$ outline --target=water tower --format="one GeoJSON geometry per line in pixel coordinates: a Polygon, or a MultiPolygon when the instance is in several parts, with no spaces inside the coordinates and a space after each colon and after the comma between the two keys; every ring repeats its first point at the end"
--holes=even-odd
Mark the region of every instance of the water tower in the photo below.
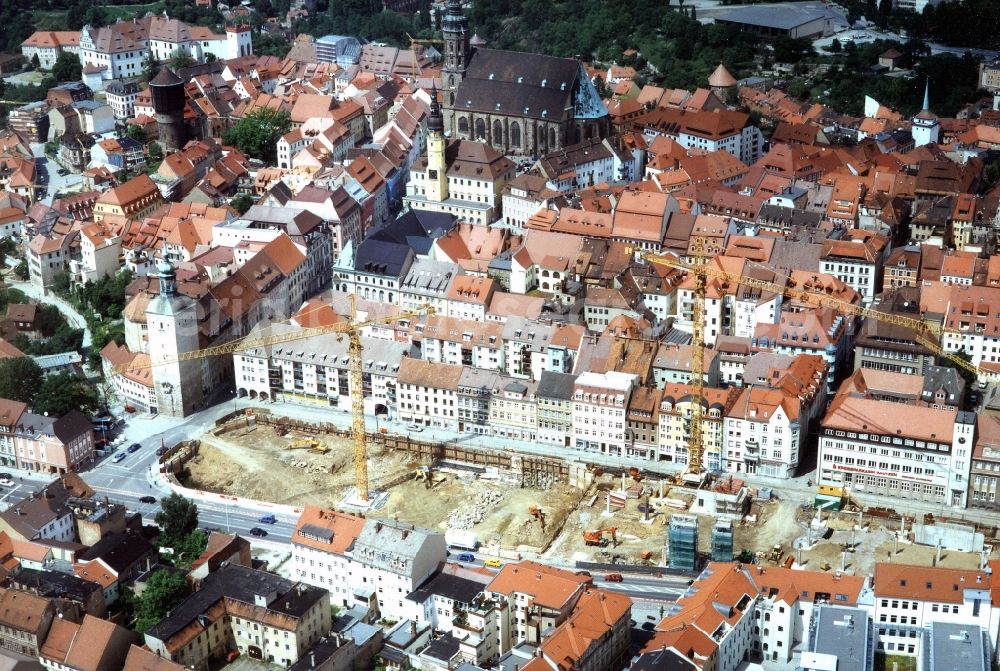
{"type": "Polygon", "coordinates": [[[184,82],[169,67],[162,67],[150,84],[158,131],[159,141],[166,151],[181,149],[187,140],[187,130],[184,120],[185,98],[184,82]]]}

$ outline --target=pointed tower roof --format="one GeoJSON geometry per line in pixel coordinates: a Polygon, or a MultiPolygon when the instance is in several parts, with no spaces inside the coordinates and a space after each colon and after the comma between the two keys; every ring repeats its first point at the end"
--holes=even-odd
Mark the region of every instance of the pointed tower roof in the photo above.
{"type": "Polygon", "coordinates": [[[470,40],[470,45],[474,47],[483,47],[487,45],[487,41],[476,33],[475,33],[470,40]]]}
{"type": "Polygon", "coordinates": [[[438,94],[436,89],[436,85],[432,85],[430,109],[427,127],[429,131],[434,132],[443,133],[444,129],[443,117],[438,99],[438,94]]]}
{"type": "Polygon", "coordinates": [[[729,71],[725,67],[721,62],[713,73],[709,76],[708,81],[709,85],[712,87],[724,88],[736,85],[737,81],[729,71]]]}
{"type": "Polygon", "coordinates": [[[925,82],[925,90],[922,108],[920,112],[915,117],[915,119],[927,120],[929,121],[938,119],[938,117],[929,110],[929,78],[925,82]]]}

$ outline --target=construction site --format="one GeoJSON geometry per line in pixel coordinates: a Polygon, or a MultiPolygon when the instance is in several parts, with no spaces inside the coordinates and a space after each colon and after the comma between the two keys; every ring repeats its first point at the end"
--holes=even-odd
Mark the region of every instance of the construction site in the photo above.
{"type": "MultiPolygon", "coordinates": [[[[691,572],[704,561],[734,559],[866,575],[874,570],[875,561],[973,568],[994,554],[986,540],[997,534],[956,528],[939,543],[923,520],[902,520],[886,513],[818,512],[807,502],[778,500],[734,478],[705,479],[699,487],[690,480],[647,478],[635,468],[627,473],[610,473],[580,464],[546,472],[528,471],[520,458],[509,455],[478,464],[473,453],[424,454],[426,446],[401,436],[394,441],[369,441],[370,488],[380,502],[368,515],[398,519],[442,532],[463,531],[475,537],[484,553],[510,558],[539,557],[565,564],[580,562],[662,567],[691,572]]],[[[198,453],[185,463],[181,481],[191,488],[299,506],[308,504],[337,508],[356,484],[351,437],[318,428],[291,430],[264,420],[251,429],[239,418],[200,437],[198,453]]]]}

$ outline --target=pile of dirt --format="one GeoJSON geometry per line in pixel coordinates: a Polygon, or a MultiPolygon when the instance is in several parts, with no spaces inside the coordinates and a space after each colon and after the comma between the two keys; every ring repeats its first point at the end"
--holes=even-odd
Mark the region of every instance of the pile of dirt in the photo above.
{"type": "Polygon", "coordinates": [[[543,548],[550,544],[566,517],[580,502],[581,492],[567,485],[554,486],[546,490],[531,488],[515,488],[505,484],[456,476],[450,473],[436,472],[432,489],[428,490],[422,481],[411,480],[392,487],[390,499],[379,514],[400,519],[424,527],[443,531],[447,530],[449,517],[454,513],[464,511],[471,505],[483,508],[467,520],[480,519],[466,527],[476,533],[481,543],[499,543],[503,548],[512,549],[522,545],[543,548]],[[545,518],[545,527],[527,511],[532,504],[541,508],[545,518]]]}

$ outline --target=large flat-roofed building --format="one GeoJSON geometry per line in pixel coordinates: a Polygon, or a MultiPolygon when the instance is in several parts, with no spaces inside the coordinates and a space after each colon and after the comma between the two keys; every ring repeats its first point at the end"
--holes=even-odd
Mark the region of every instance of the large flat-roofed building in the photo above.
{"type": "Polygon", "coordinates": [[[717,24],[734,25],[742,30],[752,32],[763,37],[813,38],[833,34],[835,18],[826,12],[811,10],[792,5],[783,5],[778,12],[772,7],[744,6],[724,13],[714,18],[717,24]]]}
{"type": "Polygon", "coordinates": [[[874,666],[875,641],[868,612],[863,609],[829,605],[816,608],[811,626],[807,650],[802,652],[800,666],[803,670],[816,671],[866,671],[874,666]]]}
{"type": "Polygon", "coordinates": [[[958,507],[966,507],[968,481],[973,452],[976,417],[973,413],[942,409],[926,408],[864,398],[842,393],[834,400],[822,422],[817,473],[817,484],[848,489],[853,494],[933,502],[958,507]]]}

